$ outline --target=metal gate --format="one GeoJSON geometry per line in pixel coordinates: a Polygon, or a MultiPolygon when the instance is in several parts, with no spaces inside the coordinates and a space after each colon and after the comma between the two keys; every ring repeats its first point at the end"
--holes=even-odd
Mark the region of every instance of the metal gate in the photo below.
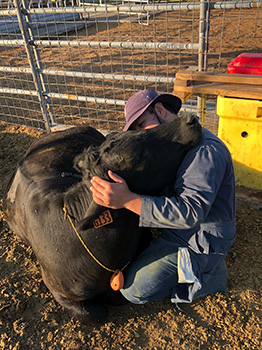
{"type": "MultiPolygon", "coordinates": [[[[227,64],[241,52],[261,52],[262,20],[261,1],[228,1],[214,2],[202,0],[198,2],[182,2],[178,1],[162,2],[143,0],[138,2],[126,1],[79,0],[70,2],[66,1],[6,1],[0,0],[0,29],[1,33],[0,62],[0,120],[13,124],[21,124],[50,131],[60,125],[78,125],[87,123],[101,130],[120,131],[124,124],[123,107],[129,96],[141,89],[154,89],[160,93],[172,93],[176,71],[197,65],[198,70],[225,71],[227,64]]],[[[194,111],[201,115],[207,113],[206,126],[215,131],[217,120],[214,110],[215,100],[211,97],[195,96],[183,106],[183,110],[194,111]]]]}

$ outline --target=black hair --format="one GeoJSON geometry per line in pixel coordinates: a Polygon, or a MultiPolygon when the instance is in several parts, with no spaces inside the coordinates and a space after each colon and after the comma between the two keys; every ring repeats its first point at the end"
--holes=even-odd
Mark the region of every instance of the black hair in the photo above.
{"type": "MultiPolygon", "coordinates": [[[[166,110],[167,110],[172,113],[176,114],[178,113],[177,111],[177,107],[173,106],[172,105],[165,102],[160,101],[166,110]]],[[[158,102],[157,100],[157,102],[151,105],[148,109],[152,106],[154,108],[156,103],[158,102]]]]}
{"type": "Polygon", "coordinates": [[[169,104],[164,102],[165,103],[161,102],[166,110],[167,110],[172,113],[177,114],[177,107],[173,107],[173,106],[169,104]]]}

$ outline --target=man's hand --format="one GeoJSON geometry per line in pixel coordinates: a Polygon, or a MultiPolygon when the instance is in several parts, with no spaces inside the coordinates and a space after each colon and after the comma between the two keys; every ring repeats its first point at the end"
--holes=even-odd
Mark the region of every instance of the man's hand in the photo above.
{"type": "Polygon", "coordinates": [[[93,200],[99,205],[114,209],[126,208],[130,210],[139,215],[140,215],[141,205],[141,196],[130,191],[125,180],[116,174],[109,170],[108,173],[109,177],[116,182],[112,183],[95,176],[92,178],[91,183],[92,185],[90,189],[93,195],[93,200]]]}

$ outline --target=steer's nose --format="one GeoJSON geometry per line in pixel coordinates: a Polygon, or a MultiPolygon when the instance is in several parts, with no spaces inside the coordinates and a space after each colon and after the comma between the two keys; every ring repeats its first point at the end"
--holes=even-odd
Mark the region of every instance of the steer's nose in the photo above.
{"type": "Polygon", "coordinates": [[[199,118],[195,115],[192,115],[188,117],[188,121],[187,124],[189,125],[193,125],[199,122],[198,119],[199,118]]]}

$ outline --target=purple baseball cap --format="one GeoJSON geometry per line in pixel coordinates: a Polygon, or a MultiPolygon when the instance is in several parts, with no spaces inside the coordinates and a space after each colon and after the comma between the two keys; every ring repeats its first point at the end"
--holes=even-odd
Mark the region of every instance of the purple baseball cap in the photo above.
{"type": "Polygon", "coordinates": [[[143,90],[136,93],[129,98],[124,108],[126,123],[125,128],[124,126],[123,131],[126,131],[130,128],[131,124],[135,122],[145,111],[149,106],[158,102],[162,102],[171,105],[176,113],[178,113],[181,107],[182,102],[181,99],[176,96],[169,94],[164,94],[158,95],[157,91],[151,90],[143,90]]]}

